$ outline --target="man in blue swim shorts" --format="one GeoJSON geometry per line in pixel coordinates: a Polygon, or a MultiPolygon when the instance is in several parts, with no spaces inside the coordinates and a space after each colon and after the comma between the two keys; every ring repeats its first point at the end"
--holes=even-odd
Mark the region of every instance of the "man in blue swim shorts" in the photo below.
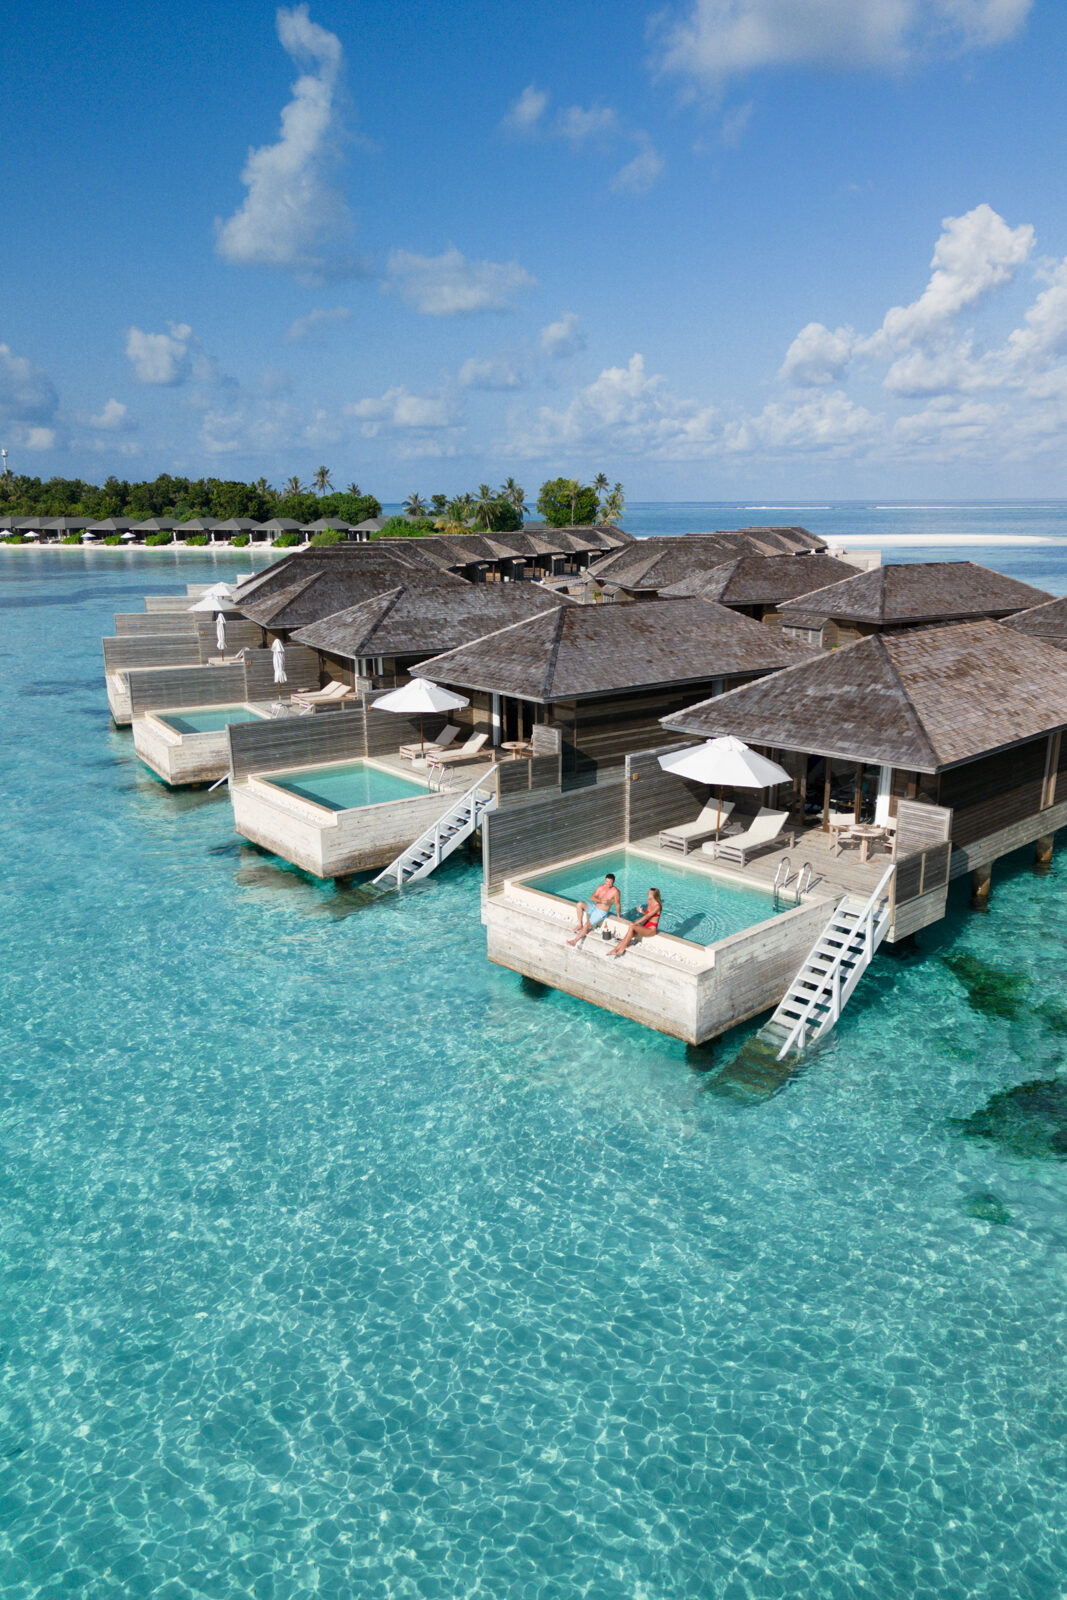
{"type": "Polygon", "coordinates": [[[621,917],[621,905],[620,896],[615,884],[615,875],[609,872],[602,883],[593,891],[589,902],[582,901],[577,902],[578,922],[573,931],[575,936],[566,942],[571,946],[576,946],[592,931],[601,925],[610,913],[621,917]]]}

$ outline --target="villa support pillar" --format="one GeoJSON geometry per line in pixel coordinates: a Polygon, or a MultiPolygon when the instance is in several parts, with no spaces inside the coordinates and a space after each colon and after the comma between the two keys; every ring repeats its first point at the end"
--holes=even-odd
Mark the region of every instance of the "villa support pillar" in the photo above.
{"type": "Polygon", "coordinates": [[[988,910],[988,904],[991,887],[991,864],[976,868],[972,873],[972,885],[971,906],[974,911],[984,912],[988,910]]]}
{"type": "Polygon", "coordinates": [[[1035,869],[1040,872],[1047,872],[1051,867],[1054,845],[1053,835],[1039,837],[1035,842],[1035,854],[1034,861],[1035,869]]]}

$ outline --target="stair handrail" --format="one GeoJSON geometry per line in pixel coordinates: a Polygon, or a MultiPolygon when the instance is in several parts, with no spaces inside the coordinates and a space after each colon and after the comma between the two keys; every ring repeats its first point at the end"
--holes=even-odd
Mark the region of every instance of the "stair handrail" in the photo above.
{"type": "MultiPolygon", "coordinates": [[[[862,931],[866,963],[870,962],[874,955],[873,934],[875,915],[884,896],[883,892],[896,870],[896,863],[890,863],[871,895],[858,914],[850,934],[833,958],[829,969],[817,983],[810,998],[780,1049],[777,1059],[781,1060],[793,1047],[799,1035],[802,1048],[808,1022],[814,1007],[829,993],[836,1023],[840,1015],[841,969],[846,957],[848,944],[854,936],[862,931]]],[[[803,973],[807,965],[807,958],[799,972],[803,973]]],[[[833,916],[839,913],[836,907],[833,916]]]]}
{"type": "MultiPolygon", "coordinates": [[[[432,840],[434,848],[434,867],[440,866],[441,857],[441,831],[462,809],[467,802],[471,802],[477,809],[477,792],[487,785],[487,780],[483,775],[473,783],[468,790],[456,797],[452,804],[386,867],[371,882],[376,884],[392,876],[398,887],[402,886],[401,875],[406,860],[414,855],[420,847],[432,840]]],[[[484,809],[491,809],[495,794],[490,783],[484,809]]]]}

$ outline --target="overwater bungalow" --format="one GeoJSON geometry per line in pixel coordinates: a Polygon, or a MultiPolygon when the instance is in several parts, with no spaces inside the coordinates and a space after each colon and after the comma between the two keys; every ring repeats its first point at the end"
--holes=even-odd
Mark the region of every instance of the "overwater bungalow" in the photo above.
{"type": "Polygon", "coordinates": [[[420,577],[380,592],[365,601],[329,615],[292,633],[293,640],[318,652],[321,679],[354,685],[360,680],[385,689],[407,682],[415,663],[430,655],[462,646],[490,632],[558,607],[561,601],[536,585],[473,585],[456,582],[444,583],[420,577]]]}
{"type": "Polygon", "coordinates": [[[418,673],[471,695],[472,715],[496,744],[528,741],[536,724],[550,723],[561,730],[563,781],[586,779],[602,768],[620,764],[628,751],[644,748],[662,738],[660,719],[691,701],[697,683],[710,695],[795,662],[807,652],[769,629],[714,603],[681,598],[648,606],[561,606],[420,663],[418,673]]]}
{"type": "Polygon", "coordinates": [[[654,598],[669,587],[744,556],[798,555],[825,550],[824,541],[802,529],[761,529],[688,536],[660,536],[644,539],[604,555],[589,566],[589,574],[603,591],[614,598],[631,599],[654,598]]]}
{"type": "Polygon", "coordinates": [[[809,645],[829,649],[878,633],[969,619],[986,618],[999,619],[1050,600],[1048,593],[970,561],[887,564],[783,603],[780,610],[784,634],[809,645]]]}
{"type": "MultiPolygon", "coordinates": [[[[1067,823],[1067,662],[1061,649],[990,620],[872,636],[668,715],[663,730],[690,739],[736,738],[781,765],[785,778],[759,796],[779,833],[752,855],[710,842],[681,860],[668,842],[679,826],[697,817],[710,792],[662,771],[657,752],[630,755],[621,784],[608,775],[591,790],[523,795],[485,820],[485,906],[490,960],[694,1043],[709,1039],[736,1023],[776,1006],[789,1019],[806,1006],[831,1022],[882,936],[898,942],[943,917],[950,879],[969,872],[978,903],[988,894],[993,862],[1027,844],[1048,860],[1055,831],[1067,823]],[[615,871],[635,903],[653,883],[663,891],[661,932],[615,963],[592,937],[575,953],[564,938],[575,900],[607,871],[615,871]],[[728,887],[766,896],[762,908],[744,900],[731,924],[728,887]],[[841,965],[857,926],[863,934],[844,970],[841,965]]],[[[739,793],[728,826],[745,826],[739,793]]]]}
{"type": "Polygon", "coordinates": [[[785,602],[855,577],[855,568],[838,558],[819,551],[797,555],[767,556],[742,556],[707,570],[698,571],[660,590],[662,598],[691,597],[715,601],[741,613],[773,625],[781,624],[780,608],[785,602]]]}

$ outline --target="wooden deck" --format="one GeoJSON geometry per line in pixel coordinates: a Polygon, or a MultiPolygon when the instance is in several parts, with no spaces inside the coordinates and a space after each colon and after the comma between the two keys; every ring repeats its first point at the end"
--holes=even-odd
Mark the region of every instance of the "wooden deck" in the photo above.
{"type": "Polygon", "coordinates": [[[858,845],[845,846],[839,855],[835,854],[830,835],[817,828],[810,828],[796,834],[796,843],[769,849],[754,857],[743,868],[705,855],[699,846],[684,857],[679,850],[660,848],[657,835],[631,840],[629,847],[668,863],[698,869],[709,869],[720,875],[734,875],[741,881],[771,886],[782,858],[789,857],[792,872],[798,872],[805,862],[810,862],[813,870],[811,889],[813,893],[835,897],[849,892],[865,898],[873,892],[891,859],[889,852],[883,845],[873,850],[869,862],[861,864],[858,845]]]}

